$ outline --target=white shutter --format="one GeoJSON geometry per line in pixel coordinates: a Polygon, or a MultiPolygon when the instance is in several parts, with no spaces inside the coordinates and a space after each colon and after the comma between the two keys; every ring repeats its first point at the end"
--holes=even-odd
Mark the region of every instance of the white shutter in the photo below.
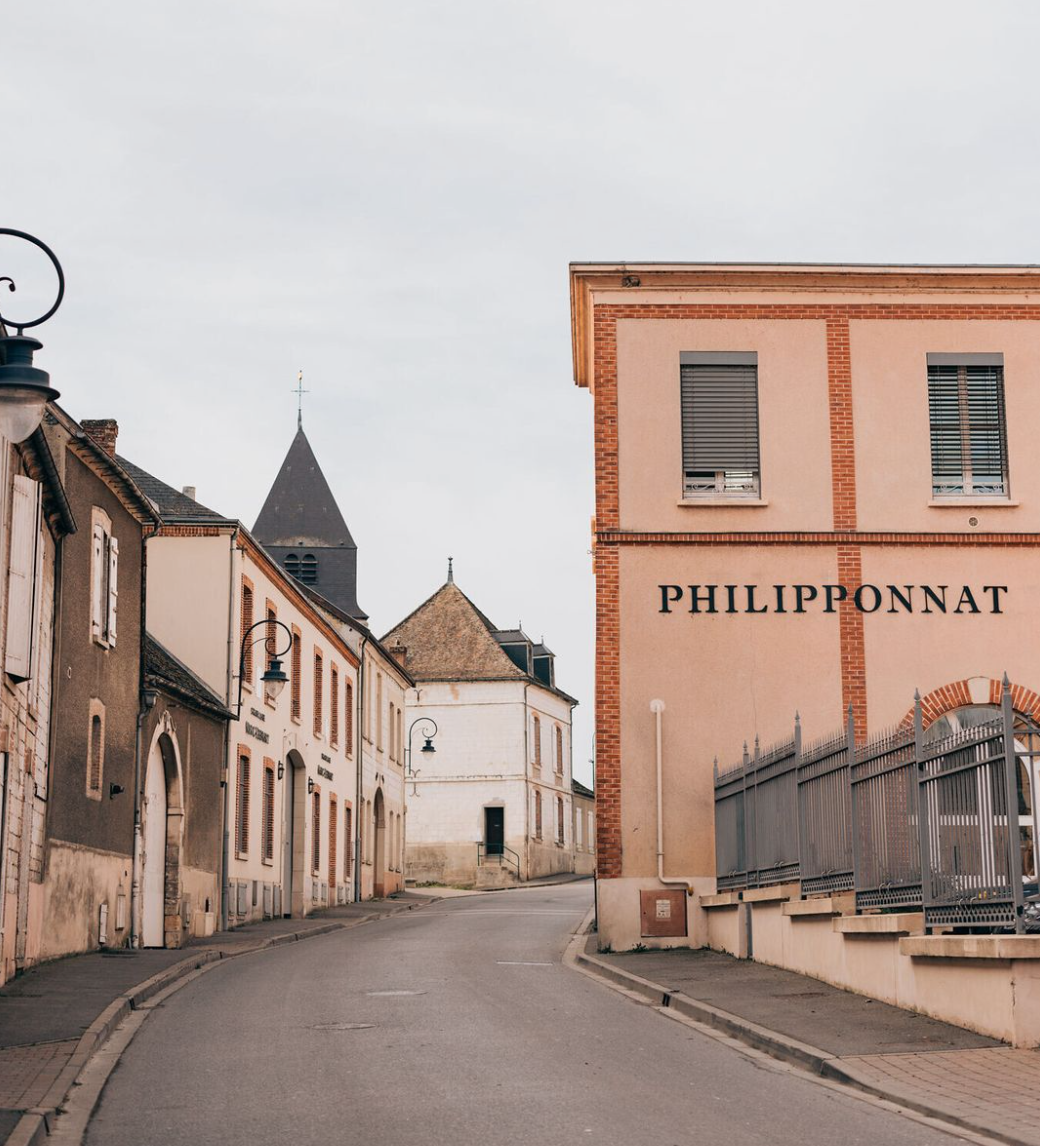
{"type": "Polygon", "coordinates": [[[20,680],[28,680],[32,674],[34,614],[37,560],[40,526],[41,484],[23,475],[14,475],[13,487],[10,563],[8,573],[8,606],[5,663],[6,672],[20,680]]]}
{"type": "Polygon", "coordinates": [[[118,562],[118,543],[116,537],[109,537],[108,591],[107,610],[107,635],[109,645],[114,646],[116,642],[117,628],[118,580],[117,574],[118,562]]]}
{"type": "Polygon", "coordinates": [[[104,634],[103,618],[104,614],[103,610],[105,575],[105,533],[102,525],[96,521],[93,526],[92,541],[91,584],[92,595],[91,600],[91,634],[94,639],[103,640],[104,634]]]}

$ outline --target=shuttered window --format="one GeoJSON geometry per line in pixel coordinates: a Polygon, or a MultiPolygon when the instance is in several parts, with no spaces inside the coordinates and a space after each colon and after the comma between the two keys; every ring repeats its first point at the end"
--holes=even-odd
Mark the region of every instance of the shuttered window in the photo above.
{"type": "Polygon", "coordinates": [[[42,557],[40,545],[41,484],[23,475],[15,475],[13,481],[13,498],[11,515],[8,581],[7,631],[5,653],[5,670],[17,680],[28,680],[33,674],[33,655],[36,645],[32,635],[38,623],[38,570],[42,557]]]}
{"type": "Polygon", "coordinates": [[[250,762],[250,757],[247,751],[240,748],[238,763],[237,808],[236,823],[236,855],[243,856],[247,854],[249,845],[250,762]]]}
{"type": "Polygon", "coordinates": [[[273,761],[265,757],[264,764],[264,778],[262,816],[263,860],[267,862],[273,862],[274,850],[274,811],[275,789],[275,770],[273,761]]]}
{"type": "Polygon", "coordinates": [[[714,496],[754,497],[760,493],[759,429],[757,383],[757,355],[753,353],[682,353],[680,360],[683,484],[683,497],[714,496]]]}
{"type": "Polygon", "coordinates": [[[323,729],[323,656],[319,650],[315,648],[313,667],[313,684],[314,688],[313,703],[313,732],[316,737],[321,737],[323,729]]]}
{"type": "Polygon", "coordinates": [[[350,880],[352,873],[352,810],[350,806],[346,806],[344,814],[344,863],[343,868],[344,874],[344,878],[350,880]]]}
{"type": "Polygon", "coordinates": [[[312,870],[315,875],[319,874],[320,868],[321,846],[321,802],[320,789],[316,789],[312,795],[312,870]]]}
{"type": "Polygon", "coordinates": [[[354,713],[353,682],[347,681],[345,695],[345,750],[348,757],[353,755],[354,713]]]}
{"type": "Polygon", "coordinates": [[[1007,496],[1008,489],[1007,434],[1002,360],[1000,355],[972,355],[957,363],[947,355],[928,355],[928,386],[933,496],[1007,496]]]}
{"type": "Polygon", "coordinates": [[[334,890],[337,880],[337,860],[338,802],[334,796],[330,794],[329,807],[328,872],[328,883],[330,891],[330,903],[335,901],[334,890]]]}
{"type": "Polygon", "coordinates": [[[294,626],[292,630],[291,671],[291,719],[298,723],[301,719],[301,683],[302,661],[301,638],[300,633],[294,626]]]}
{"type": "Polygon", "coordinates": [[[252,584],[244,576],[242,579],[240,609],[240,643],[243,648],[242,662],[243,666],[243,679],[245,684],[252,686],[253,680],[253,647],[252,642],[245,644],[246,637],[254,623],[254,593],[252,584]]]}

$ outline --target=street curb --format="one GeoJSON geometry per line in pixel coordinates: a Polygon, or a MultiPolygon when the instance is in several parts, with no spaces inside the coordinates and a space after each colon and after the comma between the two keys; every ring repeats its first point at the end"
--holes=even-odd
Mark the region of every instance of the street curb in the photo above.
{"type": "Polygon", "coordinates": [[[25,1112],[9,1136],[0,1146],[42,1146],[50,1135],[51,1123],[78,1077],[90,1059],[106,1042],[125,1017],[155,995],[196,971],[241,956],[324,935],[395,916],[432,904],[434,898],[419,902],[403,904],[383,913],[371,913],[351,920],[335,921],[315,927],[271,937],[236,951],[210,950],[196,952],[160,971],[119,996],[102,1011],[80,1038],[71,1057],[39,1105],[25,1112]]]}
{"type": "Polygon", "coordinates": [[[784,1035],[609,964],[583,951],[587,936],[584,927],[572,942],[574,949],[569,952],[573,961],[588,973],[660,1010],[669,1010],[710,1027],[755,1049],[824,1078],[850,1087],[874,1097],[899,1105],[944,1124],[985,1136],[1008,1146],[1036,1146],[1023,1139],[1007,1135],[972,1120],[933,1105],[918,1096],[896,1089],[882,1089],[855,1068],[844,1063],[841,1057],[784,1035]]]}

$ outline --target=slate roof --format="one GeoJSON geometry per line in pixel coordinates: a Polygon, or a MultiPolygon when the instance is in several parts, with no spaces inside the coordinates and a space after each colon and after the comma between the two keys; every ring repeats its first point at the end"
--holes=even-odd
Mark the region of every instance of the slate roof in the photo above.
{"type": "Polygon", "coordinates": [[[175,489],[123,457],[117,455],[117,460],[130,476],[136,486],[155,507],[163,521],[172,524],[201,522],[227,524],[234,520],[226,518],[175,489]]]}
{"type": "Polygon", "coordinates": [[[594,799],[595,795],[594,791],[575,779],[572,779],[571,785],[573,793],[578,796],[590,799],[594,799]]]}
{"type": "Polygon", "coordinates": [[[145,675],[147,684],[172,692],[195,707],[223,719],[229,719],[231,714],[222,701],[203,681],[153,637],[146,633],[145,648],[145,675]]]}
{"type": "Polygon", "coordinates": [[[253,536],[264,546],[296,546],[302,543],[311,547],[357,548],[303,429],[300,425],[252,530],[253,536]]]}
{"type": "Polygon", "coordinates": [[[512,661],[499,642],[505,631],[498,629],[450,579],[432,596],[382,638],[383,645],[401,644],[406,648],[406,664],[409,674],[418,681],[454,681],[529,680],[575,704],[574,698],[526,673],[512,661]]]}

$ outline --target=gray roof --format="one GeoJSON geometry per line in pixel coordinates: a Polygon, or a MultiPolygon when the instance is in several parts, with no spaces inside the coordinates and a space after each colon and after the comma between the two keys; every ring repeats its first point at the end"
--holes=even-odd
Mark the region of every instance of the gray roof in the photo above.
{"type": "Polygon", "coordinates": [[[554,656],[551,650],[543,643],[537,643],[532,650],[532,656],[537,657],[554,656]]]}
{"type": "Polygon", "coordinates": [[[265,546],[347,547],[357,548],[301,425],[296,434],[252,530],[254,537],[265,546]]]}
{"type": "Polygon", "coordinates": [[[204,522],[227,524],[232,521],[180,492],[121,456],[117,456],[117,460],[139,489],[155,507],[164,522],[171,523],[189,522],[193,523],[204,522]]]}
{"type": "Polygon", "coordinates": [[[526,643],[532,643],[529,637],[520,629],[512,630],[495,630],[493,634],[496,640],[501,644],[526,643]]]}
{"type": "Polygon", "coordinates": [[[191,670],[153,637],[146,633],[145,652],[145,676],[147,685],[172,692],[195,707],[221,719],[229,719],[231,714],[221,699],[191,670]]]}
{"type": "Polygon", "coordinates": [[[590,789],[576,779],[572,779],[571,785],[573,793],[578,796],[594,800],[595,796],[594,791],[590,789]]]}

